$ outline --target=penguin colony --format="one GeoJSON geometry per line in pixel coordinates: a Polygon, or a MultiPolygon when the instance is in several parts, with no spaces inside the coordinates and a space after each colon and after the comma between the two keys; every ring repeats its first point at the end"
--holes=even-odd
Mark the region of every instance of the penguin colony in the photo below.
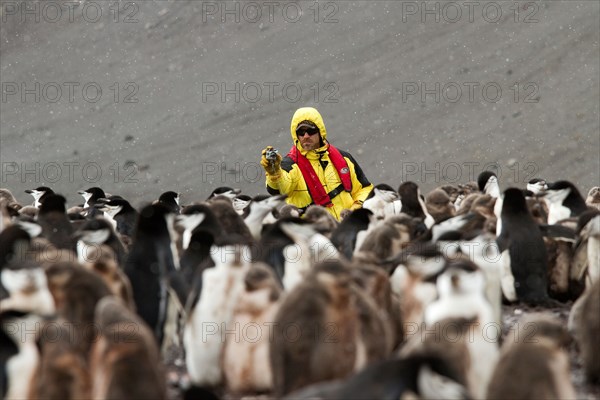
{"type": "Polygon", "coordinates": [[[285,202],[285,196],[247,196],[232,188],[219,187],[205,200],[182,204],[179,194],[169,190],[154,201],[140,205],[96,187],[79,191],[84,203],[67,209],[65,198],[46,186],[24,191],[34,197],[31,205],[20,205],[8,189],[0,189],[0,394],[5,399],[163,399],[172,397],[174,389],[186,399],[258,395],[275,398],[355,399],[540,399],[577,397],[572,382],[569,349],[577,348],[588,386],[600,385],[600,189],[592,188],[586,197],[569,181],[530,180],[526,188],[500,188],[495,174],[486,170],[472,183],[442,186],[423,196],[415,182],[403,182],[397,190],[386,184],[377,184],[362,209],[347,213],[339,223],[320,206],[312,206],[303,214],[285,202]],[[183,355],[184,377],[166,376],[165,354],[175,346],[183,355]],[[527,315],[510,327],[503,323],[502,306],[534,307],[538,313],[527,315]],[[573,303],[567,325],[553,317],[548,309],[573,303]]]}

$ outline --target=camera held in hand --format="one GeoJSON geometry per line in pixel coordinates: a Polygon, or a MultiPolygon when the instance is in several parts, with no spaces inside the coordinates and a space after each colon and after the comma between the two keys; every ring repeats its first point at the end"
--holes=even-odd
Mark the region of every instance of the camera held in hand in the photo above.
{"type": "Polygon", "coordinates": [[[277,158],[278,150],[273,148],[268,150],[265,153],[265,158],[271,162],[274,162],[277,158]]]}

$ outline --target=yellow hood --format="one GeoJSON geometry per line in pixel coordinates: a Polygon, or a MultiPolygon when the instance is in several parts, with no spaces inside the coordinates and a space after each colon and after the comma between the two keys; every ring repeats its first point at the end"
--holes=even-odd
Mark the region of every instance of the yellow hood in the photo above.
{"type": "Polygon", "coordinates": [[[315,108],[311,107],[304,107],[298,109],[294,114],[292,118],[290,130],[291,130],[291,135],[293,142],[301,153],[304,154],[307,152],[302,148],[296,135],[296,129],[300,122],[305,121],[311,121],[318,127],[320,131],[320,135],[325,145],[327,144],[327,134],[323,119],[321,115],[315,108]]]}

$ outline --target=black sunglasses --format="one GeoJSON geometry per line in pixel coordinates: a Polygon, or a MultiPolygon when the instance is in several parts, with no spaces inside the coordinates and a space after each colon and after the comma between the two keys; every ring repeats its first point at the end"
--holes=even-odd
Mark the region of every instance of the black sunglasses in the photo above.
{"type": "Polygon", "coordinates": [[[302,137],[306,134],[310,135],[308,136],[313,136],[318,133],[319,133],[319,129],[315,128],[310,128],[308,129],[304,129],[297,131],[297,135],[298,137],[302,137]]]}

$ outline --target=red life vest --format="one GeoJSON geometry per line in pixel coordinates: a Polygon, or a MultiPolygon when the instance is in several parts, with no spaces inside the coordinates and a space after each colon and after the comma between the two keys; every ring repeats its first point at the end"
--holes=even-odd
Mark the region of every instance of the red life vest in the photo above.
{"type": "Polygon", "coordinates": [[[318,205],[330,207],[334,205],[331,202],[331,198],[334,197],[343,190],[350,192],[352,189],[352,185],[350,173],[347,162],[337,148],[328,143],[326,151],[328,151],[330,160],[337,171],[342,183],[342,188],[335,188],[331,193],[326,193],[323,185],[309,160],[299,151],[296,146],[293,146],[287,155],[297,164],[302,174],[314,203],[318,205]]]}

